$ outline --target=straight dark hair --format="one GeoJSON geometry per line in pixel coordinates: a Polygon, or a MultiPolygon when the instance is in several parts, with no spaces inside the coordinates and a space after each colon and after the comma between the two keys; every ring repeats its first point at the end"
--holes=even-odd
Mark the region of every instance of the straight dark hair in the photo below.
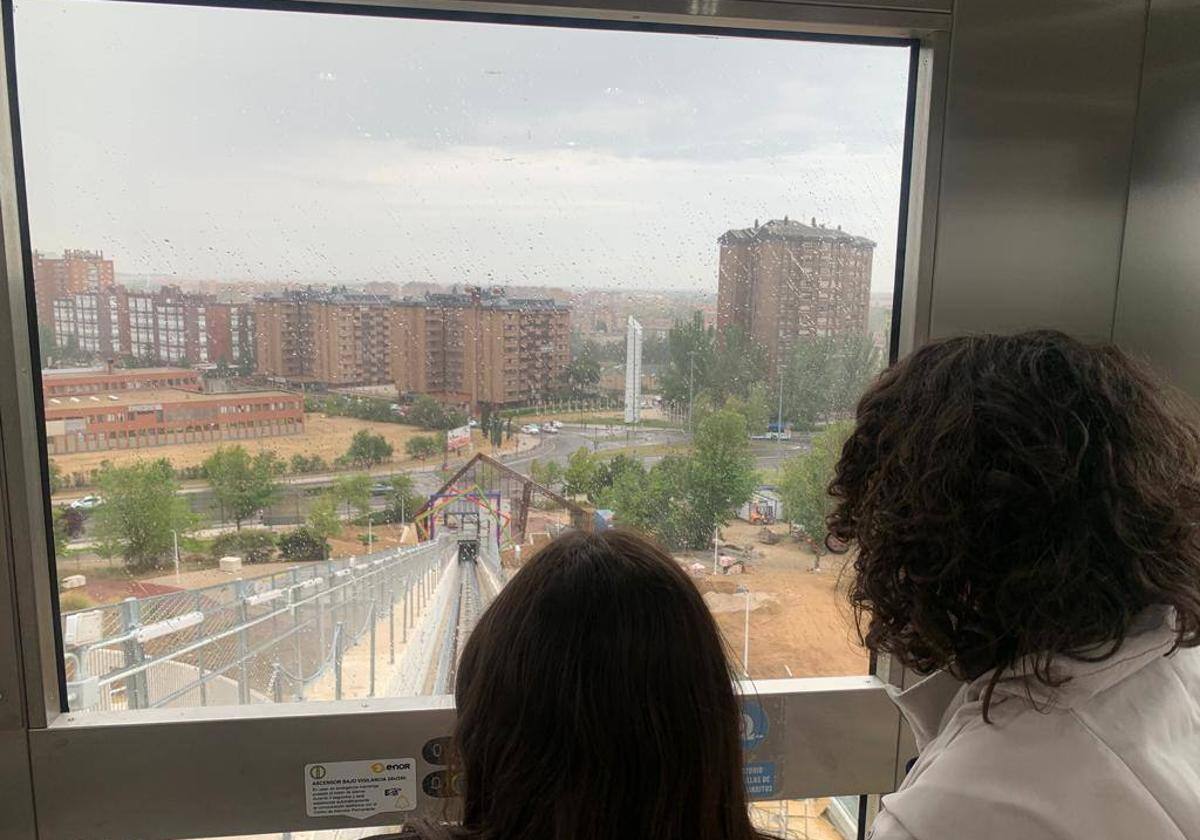
{"type": "MultiPolygon", "coordinates": [[[[719,630],[693,582],[672,557],[641,537],[618,529],[595,533],[570,531],[543,547],[503,589],[479,621],[464,650],[457,674],[457,721],[452,760],[464,777],[463,827],[453,835],[490,840],[750,840],[759,836],[750,823],[743,785],[739,706],[719,630]]],[[[445,827],[426,826],[417,830],[426,838],[451,834],[445,827]]]]}

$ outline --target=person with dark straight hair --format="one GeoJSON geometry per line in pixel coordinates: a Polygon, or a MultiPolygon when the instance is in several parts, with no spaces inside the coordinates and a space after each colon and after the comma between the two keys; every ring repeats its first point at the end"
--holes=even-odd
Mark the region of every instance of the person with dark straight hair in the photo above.
{"type": "Polygon", "coordinates": [[[830,489],[837,504],[829,520],[830,544],[855,550],[850,596],[866,646],[928,677],[896,697],[917,739],[920,755],[897,793],[887,796],[873,830],[874,840],[1200,840],[1200,439],[1185,406],[1112,346],[1089,347],[1058,332],[1041,331],[1012,336],[971,336],[931,343],[885,371],[858,404],[856,427],[845,444],[830,489]]]}
{"type": "Polygon", "coordinates": [[[458,666],[455,697],[458,716],[450,764],[463,778],[462,826],[417,824],[400,836],[428,838],[463,837],[485,840],[759,840],[748,816],[742,769],[739,704],[720,632],[697,588],[678,563],[655,545],[630,532],[608,530],[595,533],[568,531],[537,552],[496,597],[472,631],[458,666]]]}

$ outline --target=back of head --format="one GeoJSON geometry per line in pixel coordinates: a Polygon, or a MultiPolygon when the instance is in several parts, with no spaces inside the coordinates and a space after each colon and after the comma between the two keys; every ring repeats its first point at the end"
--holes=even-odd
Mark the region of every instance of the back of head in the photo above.
{"type": "Polygon", "coordinates": [[[464,826],[475,836],[503,840],[743,840],[752,836],[742,787],[738,708],[719,632],[695,586],[674,560],[641,538],[617,530],[598,533],[568,532],[545,547],[508,583],[479,621],[464,651],[457,675],[456,760],[465,774],[464,826]]]}
{"type": "Polygon", "coordinates": [[[1089,347],[1054,331],[1010,336],[972,336],[931,343],[885,372],[859,403],[856,428],[845,445],[831,490],[838,503],[829,523],[832,539],[857,544],[856,576],[851,595],[868,645],[919,669],[949,668],[967,680],[1033,656],[1036,678],[1053,685],[1049,662],[1061,655],[1101,660],[1115,652],[1144,608],[1165,603],[1175,609],[1180,645],[1200,645],[1200,438],[1153,380],[1114,347],[1089,347]]]}

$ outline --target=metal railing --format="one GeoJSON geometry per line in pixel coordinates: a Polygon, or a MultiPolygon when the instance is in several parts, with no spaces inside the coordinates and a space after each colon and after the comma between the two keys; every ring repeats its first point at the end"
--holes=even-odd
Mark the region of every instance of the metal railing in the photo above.
{"type": "Polygon", "coordinates": [[[69,699],[71,710],[220,705],[303,699],[307,689],[333,667],[336,697],[340,697],[342,658],[365,635],[371,640],[370,689],[374,694],[376,638],[381,618],[388,617],[389,661],[395,663],[396,613],[400,612],[400,640],[402,644],[429,600],[443,568],[453,556],[453,542],[437,541],[414,547],[384,551],[347,560],[316,563],[252,579],[138,599],[67,614],[63,616],[69,699]]]}

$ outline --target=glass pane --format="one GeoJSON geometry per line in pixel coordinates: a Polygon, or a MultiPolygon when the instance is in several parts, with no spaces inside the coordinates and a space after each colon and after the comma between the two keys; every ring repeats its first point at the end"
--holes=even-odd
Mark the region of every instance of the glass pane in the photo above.
{"type": "Polygon", "coordinates": [[[449,691],[456,657],[480,610],[531,552],[564,528],[621,525],[651,532],[691,571],[747,675],[759,678],[867,672],[837,587],[847,558],[823,555],[824,485],[857,396],[884,362],[890,329],[909,54],[905,47],[639,31],[613,31],[58,0],[17,3],[17,48],[45,416],[70,704],[74,711],[325,699],[449,691]]]}

